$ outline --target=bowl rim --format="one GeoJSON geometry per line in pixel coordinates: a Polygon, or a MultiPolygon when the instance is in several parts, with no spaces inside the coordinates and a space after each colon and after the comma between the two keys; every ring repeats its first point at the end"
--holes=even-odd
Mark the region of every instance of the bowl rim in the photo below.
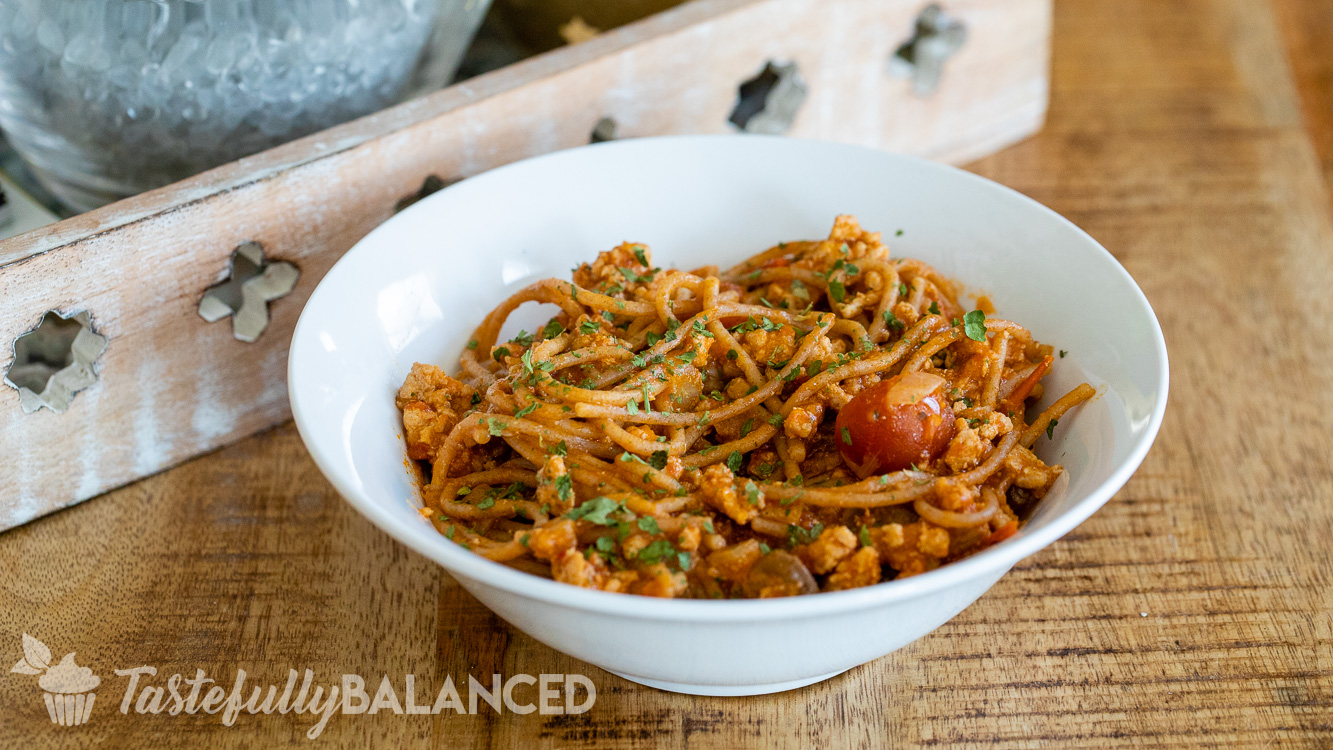
{"type": "Polygon", "coordinates": [[[1077,527],[1110,500],[1141,465],[1160,430],[1168,400],[1169,366],[1165,339],[1155,311],[1134,278],[1104,246],[1072,222],[1041,203],[1009,187],[956,167],[917,157],[848,144],[779,136],[744,135],[676,135],[638,138],[580,146],[531,157],[488,170],[465,180],[473,185],[499,179],[532,163],[573,158],[587,149],[657,149],[663,144],[727,141],[739,148],[805,148],[852,152],[879,159],[902,162],[1001,191],[1069,229],[1101,253],[1132,290],[1133,300],[1146,312],[1159,365],[1156,384],[1159,390],[1147,427],[1123,462],[1097,487],[1033,533],[1022,529],[1015,536],[969,557],[922,574],[855,589],[795,597],[758,600],[663,599],[586,589],[533,575],[488,560],[451,542],[427,524],[409,524],[347,482],[330,457],[312,448],[302,400],[296,389],[298,364],[296,343],[308,334],[313,304],[329,287],[324,283],[357,253],[374,244],[370,239],[405,213],[430,211],[429,203],[445,200],[458,182],[422,200],[389,219],[357,242],[328,270],[306,302],[293,332],[288,361],[288,394],[298,433],[319,470],[348,503],[380,530],[443,567],[453,576],[524,598],[583,611],[635,619],[719,623],[811,618],[915,599],[998,571],[1001,576],[1019,561],[1038,552],[1077,527]]]}

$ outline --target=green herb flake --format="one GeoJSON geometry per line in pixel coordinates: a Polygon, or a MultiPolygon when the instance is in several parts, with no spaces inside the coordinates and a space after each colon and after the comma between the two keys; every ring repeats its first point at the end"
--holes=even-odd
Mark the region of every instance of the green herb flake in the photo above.
{"type": "Polygon", "coordinates": [[[554,483],[559,499],[566,502],[573,498],[572,477],[567,474],[556,476],[554,483]]]}
{"type": "Polygon", "coordinates": [[[940,309],[938,306],[937,302],[932,300],[932,301],[928,309],[928,313],[935,315],[940,315],[941,313],[940,309]]]}
{"type": "Polygon", "coordinates": [[[496,501],[493,496],[488,496],[475,506],[480,510],[487,510],[491,508],[495,505],[496,501]]]}
{"type": "Polygon", "coordinates": [[[648,464],[656,470],[661,471],[665,469],[669,459],[667,451],[663,450],[653,451],[648,460],[648,464]]]}
{"type": "Polygon", "coordinates": [[[742,464],[743,458],[742,454],[738,451],[733,451],[726,459],[725,464],[730,471],[734,474],[739,472],[742,464]]]}
{"type": "Polygon", "coordinates": [[[984,343],[986,339],[985,314],[982,310],[974,310],[965,314],[963,319],[965,332],[966,336],[970,339],[977,342],[984,343]]]}
{"type": "Polygon", "coordinates": [[[756,484],[752,481],[747,481],[744,487],[748,503],[752,505],[757,505],[759,501],[759,492],[756,484]]]}
{"type": "Polygon", "coordinates": [[[1053,434],[1054,430],[1058,423],[1058,419],[1051,419],[1047,426],[1046,431],[1046,435],[1048,439],[1053,439],[1053,434]]]}
{"type": "Polygon", "coordinates": [[[568,448],[565,441],[563,439],[549,450],[554,455],[561,456],[563,457],[568,455],[568,448]]]}
{"type": "Polygon", "coordinates": [[[461,486],[456,491],[456,496],[465,496],[471,493],[472,489],[466,486],[461,486]]]}
{"type": "Polygon", "coordinates": [[[474,339],[475,340],[470,340],[467,344],[467,349],[472,350],[476,350],[479,345],[479,341],[474,339]]]}
{"type": "Polygon", "coordinates": [[[656,520],[651,517],[645,516],[638,519],[637,524],[639,529],[652,534],[659,534],[663,532],[656,520]]]}
{"type": "Polygon", "coordinates": [[[1060,358],[1065,358],[1068,352],[1065,350],[1060,350],[1058,354],[1060,358]]]}
{"type": "Polygon", "coordinates": [[[873,543],[868,529],[864,524],[860,528],[858,536],[859,540],[864,547],[872,547],[873,543]]]}
{"type": "Polygon", "coordinates": [[[536,401],[519,410],[514,413],[515,418],[522,418],[535,411],[539,405],[536,401]]]}
{"type": "Polygon", "coordinates": [[[622,504],[610,498],[603,496],[598,496],[567,512],[563,517],[573,520],[581,520],[600,525],[615,525],[616,521],[609,518],[609,514],[622,509],[622,504]]]}
{"type": "Polygon", "coordinates": [[[837,303],[842,303],[846,296],[846,292],[845,287],[842,282],[835,280],[829,282],[829,296],[837,303]]]}
{"type": "Polygon", "coordinates": [[[507,425],[506,423],[498,419],[492,418],[486,418],[486,422],[489,434],[492,436],[501,436],[507,425]]]}
{"type": "Polygon", "coordinates": [[[510,350],[506,347],[498,347],[493,351],[492,356],[495,362],[502,362],[502,359],[511,356],[510,350]]]}
{"type": "Polygon", "coordinates": [[[844,444],[850,446],[852,445],[852,439],[848,427],[844,426],[841,429],[841,439],[844,444]]]}
{"type": "Polygon", "coordinates": [[[589,320],[580,324],[578,328],[579,332],[586,335],[592,334],[600,330],[600,324],[595,321],[589,320]]]}
{"type": "Polygon", "coordinates": [[[641,550],[636,557],[637,560],[646,564],[654,564],[660,562],[666,557],[674,555],[676,551],[672,544],[668,541],[664,539],[657,539],[646,546],[641,550]]]}

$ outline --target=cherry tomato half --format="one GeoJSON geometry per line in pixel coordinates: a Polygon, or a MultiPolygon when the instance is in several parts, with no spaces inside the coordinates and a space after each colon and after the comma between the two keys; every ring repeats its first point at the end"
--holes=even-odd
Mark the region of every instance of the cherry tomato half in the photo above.
{"type": "Polygon", "coordinates": [[[955,434],[955,416],[944,394],[948,382],[940,376],[922,372],[912,372],[899,375],[871,386],[858,394],[839,412],[836,421],[837,441],[844,460],[862,478],[875,474],[901,470],[930,460],[943,453],[955,434]]]}

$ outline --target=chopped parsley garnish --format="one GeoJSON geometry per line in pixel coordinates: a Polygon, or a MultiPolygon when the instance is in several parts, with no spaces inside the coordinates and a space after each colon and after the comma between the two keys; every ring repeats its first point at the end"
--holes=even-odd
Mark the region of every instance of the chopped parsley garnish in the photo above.
{"type": "Polygon", "coordinates": [[[471,488],[466,486],[461,486],[456,491],[456,496],[465,496],[471,493],[471,488]]]}
{"type": "Polygon", "coordinates": [[[535,401],[527,406],[515,412],[514,416],[517,418],[522,418],[533,412],[538,408],[539,404],[535,401]]]}
{"type": "Polygon", "coordinates": [[[858,536],[862,545],[866,547],[873,547],[873,542],[868,529],[864,524],[860,528],[858,536]]]}
{"type": "Polygon", "coordinates": [[[887,327],[891,330],[901,330],[905,328],[904,323],[899,319],[889,310],[884,310],[882,317],[887,327]]]}
{"type": "Polygon", "coordinates": [[[730,471],[734,474],[739,472],[742,464],[743,458],[742,454],[738,451],[733,451],[726,459],[725,464],[730,471]]]}
{"type": "Polygon", "coordinates": [[[846,292],[844,285],[840,281],[834,280],[829,282],[829,295],[836,303],[841,303],[845,300],[846,292]]]}
{"type": "Polygon", "coordinates": [[[470,340],[467,344],[467,349],[474,350],[478,348],[479,344],[478,340],[470,340]]]}
{"type": "Polygon", "coordinates": [[[543,329],[542,334],[544,339],[552,339],[564,332],[565,330],[564,326],[558,321],[552,318],[543,329]]]}
{"type": "Polygon", "coordinates": [[[966,336],[973,341],[984,343],[986,339],[985,318],[985,313],[980,310],[974,310],[965,314],[963,319],[965,332],[966,336]]]}
{"type": "Polygon", "coordinates": [[[591,334],[600,330],[600,324],[592,320],[588,320],[580,324],[578,328],[579,332],[583,334],[591,334]]]}
{"type": "Polygon", "coordinates": [[[554,481],[558,496],[561,501],[568,501],[573,497],[572,478],[567,473],[556,477],[554,481]]]}
{"type": "Polygon", "coordinates": [[[728,360],[737,360],[739,355],[736,349],[732,349],[727,352],[726,356],[728,360]]]}
{"type": "Polygon", "coordinates": [[[808,289],[800,279],[793,279],[791,283],[791,291],[794,297],[804,300],[810,300],[810,295],[808,289]]]}
{"type": "Polygon", "coordinates": [[[521,329],[518,335],[511,339],[510,342],[517,343],[521,346],[527,347],[533,343],[533,336],[524,330],[521,329]]]}
{"type": "Polygon", "coordinates": [[[752,431],[754,424],[753,418],[748,418],[745,422],[741,427],[740,436],[745,437],[752,431]]]}
{"type": "Polygon", "coordinates": [[[648,564],[654,564],[662,561],[664,558],[675,555],[676,551],[672,544],[668,541],[664,539],[657,539],[646,546],[640,551],[636,557],[638,561],[648,564]]]}
{"type": "Polygon", "coordinates": [[[489,434],[492,436],[501,436],[507,425],[506,423],[498,419],[492,418],[486,418],[486,422],[489,434]]]}
{"type": "Polygon", "coordinates": [[[747,501],[752,505],[757,505],[759,501],[759,492],[756,484],[752,481],[747,481],[744,488],[746,493],[747,501]]]}
{"type": "Polygon", "coordinates": [[[646,532],[653,534],[658,534],[662,532],[661,528],[655,519],[651,517],[644,516],[638,519],[637,524],[638,528],[646,532]]]}
{"type": "Polygon", "coordinates": [[[502,358],[509,357],[511,354],[510,350],[506,347],[499,347],[494,350],[492,354],[493,359],[497,362],[501,362],[502,358]]]}
{"type": "Polygon", "coordinates": [[[788,526],[788,536],[789,546],[794,547],[803,544],[811,543],[819,537],[824,527],[822,523],[817,523],[808,530],[795,524],[788,526]]]}
{"type": "Polygon", "coordinates": [[[554,446],[550,451],[553,455],[563,456],[567,456],[568,452],[567,443],[563,440],[562,440],[554,446]]]}
{"type": "Polygon", "coordinates": [[[852,445],[852,439],[848,427],[844,426],[841,429],[841,439],[844,444],[850,446],[852,445]]]}
{"type": "Polygon", "coordinates": [[[1058,419],[1052,419],[1048,424],[1045,432],[1048,439],[1053,439],[1053,434],[1054,430],[1058,423],[1058,419]]]}
{"type": "Polygon", "coordinates": [[[648,464],[655,469],[660,471],[665,469],[669,459],[667,451],[663,450],[653,451],[648,460],[648,464]]]}
{"type": "Polygon", "coordinates": [[[573,520],[581,519],[599,525],[613,525],[617,522],[608,517],[611,513],[624,509],[622,504],[610,498],[603,496],[598,496],[567,512],[564,517],[573,520]]]}
{"type": "Polygon", "coordinates": [[[769,424],[776,427],[781,425],[783,421],[783,416],[779,413],[773,413],[767,420],[769,424]]]}
{"type": "Polygon", "coordinates": [[[633,253],[642,265],[646,267],[650,265],[648,260],[647,260],[644,247],[640,245],[635,245],[633,248],[633,253]]]}
{"type": "Polygon", "coordinates": [[[934,315],[940,315],[941,311],[938,306],[937,302],[932,300],[931,304],[928,309],[928,312],[934,315]]]}
{"type": "Polygon", "coordinates": [[[489,495],[475,506],[480,510],[487,510],[491,508],[495,505],[496,501],[493,496],[489,495]]]}
{"type": "Polygon", "coordinates": [[[1065,358],[1068,352],[1065,350],[1060,350],[1058,354],[1060,358],[1065,358]]]}

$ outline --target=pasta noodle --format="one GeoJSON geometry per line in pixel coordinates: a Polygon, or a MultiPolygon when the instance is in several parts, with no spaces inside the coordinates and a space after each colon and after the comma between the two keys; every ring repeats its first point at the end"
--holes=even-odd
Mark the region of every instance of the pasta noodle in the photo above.
{"type": "Polygon", "coordinates": [[[1008,538],[1063,470],[1038,460],[1030,448],[1095,391],[1083,383],[1028,422],[1025,406],[1043,394],[1042,380],[1055,364],[1054,351],[1018,324],[963,307],[954,283],[920,260],[893,259],[878,233],[864,231],[852,216],[839,216],[827,240],[781,243],[724,272],[710,266],[689,272],[654,267],[647,246],[627,242],[574,269],[572,281],[547,279],[521,290],[485,318],[468,343],[457,379],[431,365],[415,364],[398,394],[409,456],[425,468],[424,512],[446,537],[489,559],[567,583],[606,591],[669,597],[722,598],[782,596],[854,588],[930,570],[1008,538]],[[525,302],[554,303],[561,311],[538,332],[499,340],[506,319],[525,302]]]}

